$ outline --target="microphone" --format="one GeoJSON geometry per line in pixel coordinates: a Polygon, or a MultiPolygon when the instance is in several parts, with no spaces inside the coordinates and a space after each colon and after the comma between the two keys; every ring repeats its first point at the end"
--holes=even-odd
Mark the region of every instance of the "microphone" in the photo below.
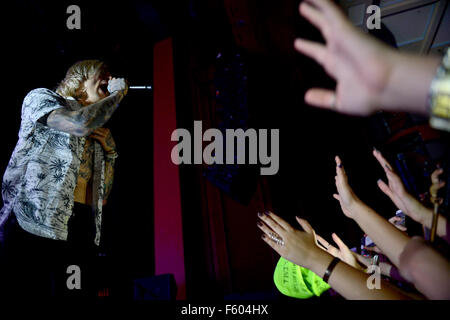
{"type": "Polygon", "coordinates": [[[152,86],[150,85],[145,86],[145,85],[143,86],[129,86],[128,89],[133,89],[148,90],[152,90],[152,86]]]}

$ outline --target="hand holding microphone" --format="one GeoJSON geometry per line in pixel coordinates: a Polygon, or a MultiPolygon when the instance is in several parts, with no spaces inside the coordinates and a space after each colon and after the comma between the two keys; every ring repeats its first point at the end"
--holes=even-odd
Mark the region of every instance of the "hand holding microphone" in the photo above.
{"type": "Polygon", "coordinates": [[[128,85],[125,79],[123,78],[112,78],[112,76],[109,80],[108,84],[107,89],[110,93],[113,93],[117,91],[121,91],[124,96],[128,93],[128,85]]]}

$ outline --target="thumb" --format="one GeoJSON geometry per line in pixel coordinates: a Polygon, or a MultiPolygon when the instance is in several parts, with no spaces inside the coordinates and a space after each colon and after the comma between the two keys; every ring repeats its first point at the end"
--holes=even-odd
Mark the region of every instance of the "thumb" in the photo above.
{"type": "Polygon", "coordinates": [[[397,222],[401,220],[402,218],[398,216],[394,216],[388,219],[390,220],[388,220],[391,224],[395,224],[395,222],[397,222]]]}
{"type": "Polygon", "coordinates": [[[338,246],[340,250],[349,250],[349,249],[345,243],[334,233],[333,232],[332,237],[334,241],[338,246]]]}
{"type": "Polygon", "coordinates": [[[307,221],[296,216],[296,218],[297,222],[298,222],[305,232],[312,234],[316,233],[314,231],[314,230],[308,222],[309,221],[307,221]]]}
{"type": "Polygon", "coordinates": [[[383,180],[379,179],[377,182],[378,187],[380,188],[382,192],[386,194],[389,198],[392,198],[393,196],[392,190],[389,187],[383,180]]]}
{"type": "MultiPolygon", "coordinates": [[[[307,90],[304,97],[305,102],[310,105],[322,108],[329,109],[334,109],[335,107],[335,99],[336,95],[335,95],[334,91],[330,90],[316,88],[312,88],[312,89],[307,90]]],[[[300,47],[297,44],[296,48],[300,47]]]]}

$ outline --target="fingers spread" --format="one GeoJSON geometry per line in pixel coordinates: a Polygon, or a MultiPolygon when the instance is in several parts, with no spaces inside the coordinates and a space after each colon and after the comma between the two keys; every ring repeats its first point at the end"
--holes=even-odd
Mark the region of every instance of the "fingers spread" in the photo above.
{"type": "Polygon", "coordinates": [[[312,24],[320,30],[325,39],[328,32],[329,24],[328,26],[329,21],[326,20],[324,16],[323,12],[322,12],[307,2],[302,2],[299,7],[299,11],[301,15],[307,19],[312,24]]]}
{"type": "Polygon", "coordinates": [[[297,38],[294,42],[294,46],[296,50],[305,55],[313,59],[323,66],[325,62],[326,53],[326,49],[325,45],[319,43],[304,39],[297,38]]]}
{"type": "Polygon", "coordinates": [[[327,19],[338,22],[343,19],[343,15],[339,7],[336,6],[332,1],[328,0],[305,0],[308,2],[312,4],[319,9],[319,10],[323,12],[327,19]]]}

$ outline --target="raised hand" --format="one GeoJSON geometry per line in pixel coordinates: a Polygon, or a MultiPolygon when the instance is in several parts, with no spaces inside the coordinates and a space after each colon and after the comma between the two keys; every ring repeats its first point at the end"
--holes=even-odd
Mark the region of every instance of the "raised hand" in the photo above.
{"type": "Polygon", "coordinates": [[[354,219],[355,206],[356,206],[361,202],[355,194],[348,183],[347,175],[346,174],[340,158],[337,156],[335,157],[336,167],[336,172],[335,181],[338,194],[333,194],[333,197],[339,201],[342,210],[347,217],[354,219]]]}
{"type": "Polygon", "coordinates": [[[300,225],[305,231],[301,231],[294,228],[284,220],[271,212],[264,213],[266,214],[259,213],[258,215],[261,220],[257,224],[259,228],[263,231],[262,239],[274,249],[279,254],[286,259],[298,265],[308,268],[314,255],[314,251],[320,250],[316,244],[317,242],[314,230],[307,221],[296,217],[297,220],[300,225]]]}
{"type": "Polygon", "coordinates": [[[326,43],[323,44],[304,39],[295,39],[294,46],[297,50],[318,62],[337,83],[336,90],[313,88],[307,91],[305,95],[305,101],[311,105],[334,110],[343,113],[357,115],[368,115],[377,110],[414,112],[427,115],[427,98],[430,85],[441,59],[437,57],[428,57],[398,52],[353,26],[338,6],[329,0],[305,0],[299,6],[300,14],[319,29],[326,43]]]}
{"type": "Polygon", "coordinates": [[[392,201],[396,206],[399,209],[404,213],[409,216],[416,221],[420,222],[422,219],[422,211],[428,210],[420,202],[407,192],[399,176],[394,172],[392,167],[379,151],[375,149],[373,150],[373,154],[382,167],[385,173],[388,180],[388,185],[380,179],[377,183],[382,192],[386,194],[392,201]]]}
{"type": "Polygon", "coordinates": [[[319,29],[326,42],[326,45],[304,39],[296,39],[294,46],[298,51],[312,58],[322,65],[327,73],[337,81],[336,91],[314,88],[307,91],[305,97],[305,101],[312,105],[324,108],[334,109],[340,112],[358,115],[368,115],[380,107],[379,97],[390,75],[390,61],[387,55],[379,54],[389,48],[384,44],[364,34],[352,25],[340,9],[332,1],[324,0],[305,0],[299,6],[300,14],[319,29]]]}

